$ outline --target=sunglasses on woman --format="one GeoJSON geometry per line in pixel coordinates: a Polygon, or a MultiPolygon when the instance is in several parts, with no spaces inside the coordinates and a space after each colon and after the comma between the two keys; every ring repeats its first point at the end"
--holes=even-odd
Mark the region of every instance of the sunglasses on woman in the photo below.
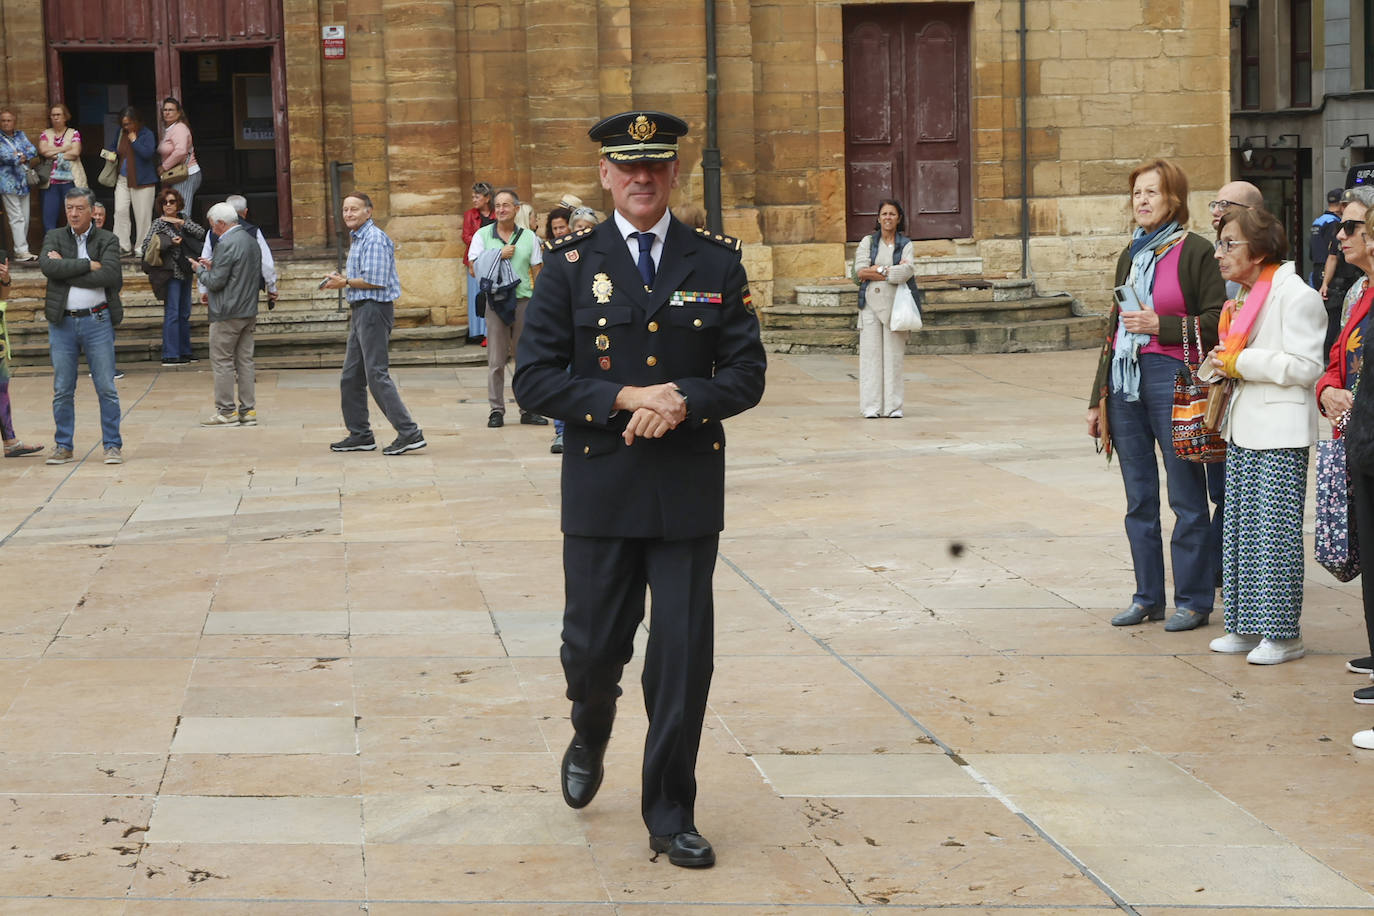
{"type": "Polygon", "coordinates": [[[1347,219],[1338,224],[1339,230],[1344,232],[1347,238],[1353,237],[1356,232],[1361,230],[1366,224],[1366,220],[1347,219]]]}

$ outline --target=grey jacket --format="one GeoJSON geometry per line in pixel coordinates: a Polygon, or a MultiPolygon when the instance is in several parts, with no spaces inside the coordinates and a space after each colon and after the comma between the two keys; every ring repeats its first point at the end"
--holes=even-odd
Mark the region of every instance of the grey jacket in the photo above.
{"type": "Polygon", "coordinates": [[[261,252],[254,236],[239,226],[222,235],[214,249],[210,270],[198,265],[196,269],[198,281],[207,291],[209,300],[208,317],[211,322],[253,316],[257,315],[261,273],[261,252]]]}

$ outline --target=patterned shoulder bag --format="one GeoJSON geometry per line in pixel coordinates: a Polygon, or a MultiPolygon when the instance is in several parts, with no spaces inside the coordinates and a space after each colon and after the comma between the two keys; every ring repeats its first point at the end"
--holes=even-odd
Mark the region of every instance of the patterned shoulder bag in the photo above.
{"type": "Polygon", "coordinates": [[[1226,443],[1217,431],[1207,427],[1204,422],[1210,386],[1197,377],[1197,371],[1204,354],[1200,334],[1200,318],[1191,317],[1197,351],[1197,362],[1189,352],[1189,315],[1183,318],[1183,346],[1186,369],[1180,368],[1175,379],[1171,425],[1173,445],[1176,455],[1185,460],[1203,463],[1213,463],[1223,461],[1226,455],[1226,443]]]}

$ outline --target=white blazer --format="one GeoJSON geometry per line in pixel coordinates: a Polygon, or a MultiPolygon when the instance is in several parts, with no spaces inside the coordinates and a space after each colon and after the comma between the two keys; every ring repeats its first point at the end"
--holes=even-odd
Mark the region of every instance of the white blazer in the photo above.
{"type": "MultiPolygon", "coordinates": [[[[1299,448],[1312,446],[1318,439],[1318,412],[1314,386],[1326,367],[1322,351],[1327,323],[1326,311],[1321,296],[1297,275],[1292,262],[1283,262],[1277,271],[1269,294],[1247,344],[1235,363],[1241,379],[1237,382],[1228,413],[1220,431],[1225,440],[1246,449],[1299,448]]],[[[1200,368],[1199,377],[1210,382],[1221,377],[1209,360],[1200,368]]]]}

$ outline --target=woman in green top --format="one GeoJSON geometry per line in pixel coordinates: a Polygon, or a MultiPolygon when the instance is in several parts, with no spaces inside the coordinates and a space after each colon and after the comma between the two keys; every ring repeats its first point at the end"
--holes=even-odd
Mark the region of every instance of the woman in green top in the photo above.
{"type": "MultiPolygon", "coordinates": [[[[487,310],[486,319],[489,401],[491,409],[487,426],[494,428],[503,426],[505,413],[504,380],[506,363],[516,350],[523,327],[525,311],[533,291],[533,284],[542,264],[542,247],[535,233],[517,226],[516,217],[520,203],[518,195],[513,189],[503,188],[495,193],[492,200],[495,223],[481,228],[474,236],[468,253],[470,262],[479,266],[479,257],[485,252],[499,250],[499,257],[507,262],[519,284],[515,291],[516,305],[513,323],[507,323],[492,309],[487,310]]],[[[520,423],[528,425],[547,425],[548,419],[522,409],[520,423]]],[[[474,274],[478,277],[486,276],[489,272],[478,266],[474,274]]],[[[482,266],[490,262],[483,259],[482,266]]]]}
{"type": "Polygon", "coordinates": [[[25,456],[41,452],[45,446],[25,444],[18,439],[13,428],[11,406],[9,394],[10,362],[8,333],[5,321],[5,312],[11,284],[8,255],[0,251],[0,295],[5,298],[0,300],[0,435],[3,439],[4,456],[8,458],[25,456]]]}

